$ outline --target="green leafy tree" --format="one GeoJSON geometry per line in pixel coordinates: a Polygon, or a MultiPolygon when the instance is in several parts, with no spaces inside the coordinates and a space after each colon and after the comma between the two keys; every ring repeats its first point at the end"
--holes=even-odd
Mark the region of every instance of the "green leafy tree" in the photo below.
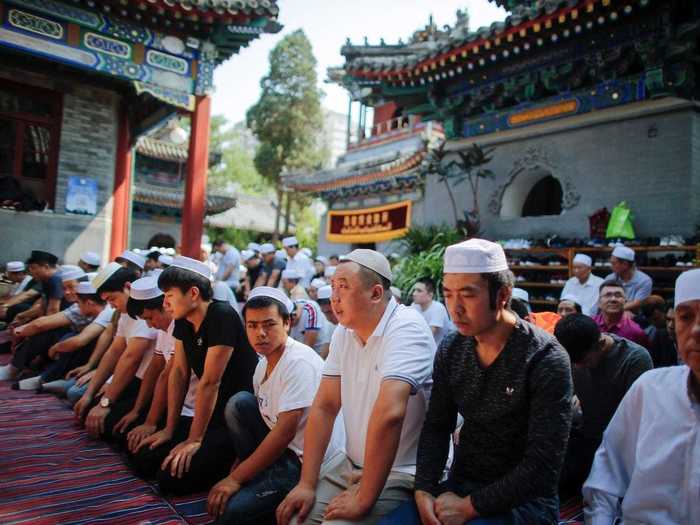
{"type": "MultiPolygon", "coordinates": [[[[260,174],[275,188],[279,205],[276,220],[275,238],[279,238],[281,212],[284,194],[281,178],[282,172],[296,170],[312,170],[322,166],[327,152],[321,145],[318,135],[323,126],[321,106],[322,93],[318,86],[316,63],[310,42],[302,30],[297,30],[283,38],[270,53],[269,60],[270,68],[268,73],[261,81],[261,93],[258,102],[247,111],[247,123],[260,142],[255,157],[255,166],[260,174]]],[[[288,231],[292,218],[292,205],[296,196],[287,194],[284,206],[285,224],[284,230],[288,231]]]]}

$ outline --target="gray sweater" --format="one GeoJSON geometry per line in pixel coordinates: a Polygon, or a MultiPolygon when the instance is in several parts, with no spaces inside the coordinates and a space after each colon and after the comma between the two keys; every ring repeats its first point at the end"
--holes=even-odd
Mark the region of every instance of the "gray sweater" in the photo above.
{"type": "Polygon", "coordinates": [[[417,453],[416,489],[438,494],[438,487],[448,455],[450,435],[455,429],[457,412],[464,420],[449,477],[451,484],[480,487],[470,493],[476,512],[485,516],[506,512],[536,498],[556,496],[559,475],[565,454],[571,421],[572,378],[569,357],[553,336],[527,322],[519,319],[502,352],[487,369],[480,365],[476,351],[476,339],[453,332],[444,339],[435,357],[432,394],[417,453]]]}

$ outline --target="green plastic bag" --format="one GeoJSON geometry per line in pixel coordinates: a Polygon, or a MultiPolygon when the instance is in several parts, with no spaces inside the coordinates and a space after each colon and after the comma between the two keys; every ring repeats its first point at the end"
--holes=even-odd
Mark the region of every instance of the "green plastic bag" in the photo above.
{"type": "Polygon", "coordinates": [[[635,235],[632,223],[633,216],[629,207],[625,201],[622,201],[613,208],[607,228],[606,233],[606,238],[619,238],[634,239],[635,235]]]}

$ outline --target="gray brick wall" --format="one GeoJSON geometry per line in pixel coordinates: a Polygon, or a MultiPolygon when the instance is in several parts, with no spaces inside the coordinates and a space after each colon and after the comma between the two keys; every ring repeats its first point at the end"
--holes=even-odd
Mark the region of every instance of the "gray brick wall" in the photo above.
{"type": "MultiPolygon", "coordinates": [[[[633,223],[638,237],[674,234],[693,235],[695,224],[700,221],[700,119],[692,110],[684,110],[564,131],[551,135],[527,138],[498,145],[490,167],[496,175],[495,180],[482,183],[479,198],[484,233],[492,238],[541,237],[553,234],[568,236],[588,236],[588,216],[599,208],[606,206],[609,210],[620,201],[626,200],[634,212],[633,223]],[[535,169],[544,175],[548,172],[561,181],[569,181],[579,198],[578,203],[558,216],[503,219],[489,210],[489,202],[494,191],[506,182],[516,165],[533,148],[549,160],[535,169]],[[649,137],[649,129],[653,126],[658,131],[655,137],[649,137]]],[[[414,218],[420,217],[424,223],[453,222],[446,189],[433,176],[427,181],[425,198],[415,207],[414,218]]],[[[472,208],[471,193],[466,183],[454,189],[459,208],[472,208]]]]}

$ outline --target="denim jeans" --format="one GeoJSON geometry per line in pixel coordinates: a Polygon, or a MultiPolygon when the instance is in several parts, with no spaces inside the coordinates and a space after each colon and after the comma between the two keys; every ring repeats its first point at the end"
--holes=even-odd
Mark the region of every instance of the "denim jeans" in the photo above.
{"type": "MultiPolygon", "coordinates": [[[[286,449],[284,453],[270,466],[244,485],[240,491],[229,499],[224,513],[216,523],[218,525],[233,525],[274,523],[274,514],[278,505],[299,481],[301,470],[301,463],[293,451],[286,449]]],[[[260,415],[256,398],[248,392],[240,392],[231,397],[226,406],[225,413],[226,422],[238,457],[243,460],[252,454],[270,431],[260,415]]]]}
{"type": "Polygon", "coordinates": [[[68,401],[71,406],[74,406],[81,398],[85,393],[90,383],[88,382],[80,386],[77,385],[75,379],[68,380],[71,384],[67,385],[67,389],[66,396],[68,401]]]}
{"type": "MultiPolygon", "coordinates": [[[[559,513],[558,497],[552,498],[537,498],[513,509],[508,513],[493,516],[481,517],[468,522],[468,525],[557,525],[559,513]]],[[[422,525],[415,500],[412,500],[404,503],[381,521],[379,525],[422,525]]],[[[451,491],[461,497],[465,497],[478,488],[478,485],[468,482],[457,485],[448,480],[440,485],[440,493],[451,491]]]]}

